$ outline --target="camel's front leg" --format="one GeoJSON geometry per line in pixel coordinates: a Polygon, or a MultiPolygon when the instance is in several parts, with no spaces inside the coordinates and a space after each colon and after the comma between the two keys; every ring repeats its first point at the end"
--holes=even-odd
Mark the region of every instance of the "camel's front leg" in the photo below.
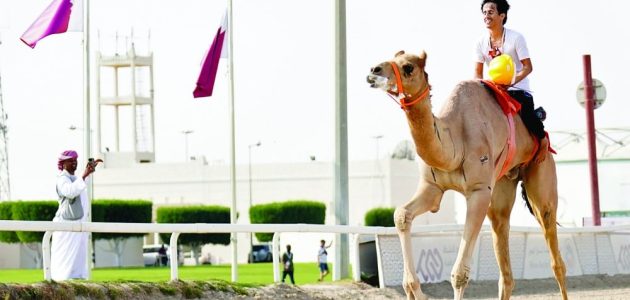
{"type": "Polygon", "coordinates": [[[422,292],[420,286],[420,282],[414,267],[411,242],[411,236],[410,231],[413,219],[417,216],[430,210],[437,210],[439,207],[439,202],[444,192],[437,187],[425,182],[421,182],[417,192],[405,205],[397,208],[394,214],[394,221],[399,235],[403,257],[404,268],[403,281],[403,287],[408,299],[428,299],[422,292]]]}
{"type": "Polygon", "coordinates": [[[479,232],[489,207],[491,196],[489,185],[485,184],[480,184],[478,188],[470,193],[467,198],[467,208],[466,221],[462,238],[459,248],[458,256],[451,273],[451,283],[454,290],[454,299],[463,299],[464,290],[468,284],[470,272],[470,268],[473,252],[479,232]]]}

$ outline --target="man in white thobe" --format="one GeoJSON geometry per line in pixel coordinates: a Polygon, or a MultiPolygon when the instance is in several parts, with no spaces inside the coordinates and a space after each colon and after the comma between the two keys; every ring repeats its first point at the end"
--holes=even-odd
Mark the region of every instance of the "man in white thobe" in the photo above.
{"type": "MultiPolygon", "coordinates": [[[[61,232],[57,231],[52,233],[51,258],[51,275],[53,280],[58,281],[72,279],[87,279],[88,275],[88,261],[87,257],[88,253],[88,232],[61,232]]],[[[96,162],[89,162],[82,176],[75,176],[74,174],[77,168],[77,161],[78,155],[75,151],[67,150],[62,153],[58,160],[58,168],[61,172],[57,179],[56,184],[60,207],[62,201],[66,201],[79,197],[84,211],[86,210],[89,204],[87,194],[86,186],[86,181],[89,175],[94,172],[96,166],[96,162]]],[[[72,220],[64,219],[60,208],[54,217],[53,222],[78,222],[87,221],[87,214],[83,214],[79,219],[72,220]]]]}

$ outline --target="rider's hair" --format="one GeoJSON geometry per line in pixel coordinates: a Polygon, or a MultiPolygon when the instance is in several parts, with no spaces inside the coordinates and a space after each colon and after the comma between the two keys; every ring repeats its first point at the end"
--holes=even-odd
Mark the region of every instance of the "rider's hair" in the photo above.
{"type": "Polygon", "coordinates": [[[483,0],[481,4],[481,9],[483,12],[483,6],[487,3],[493,3],[496,5],[498,13],[501,14],[505,14],[505,19],[504,17],[503,23],[504,25],[507,21],[507,14],[510,7],[510,6],[507,1],[508,0],[483,0]]]}

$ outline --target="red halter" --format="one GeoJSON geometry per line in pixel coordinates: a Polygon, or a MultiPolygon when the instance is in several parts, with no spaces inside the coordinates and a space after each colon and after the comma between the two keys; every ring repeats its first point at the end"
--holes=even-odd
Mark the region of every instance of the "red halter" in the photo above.
{"type": "Polygon", "coordinates": [[[390,96],[396,103],[400,105],[401,109],[406,109],[411,106],[419,102],[423,99],[426,98],[430,91],[430,87],[428,84],[425,90],[421,93],[414,99],[410,99],[410,97],[407,97],[404,91],[402,83],[402,79],[398,67],[394,62],[390,62],[393,70],[396,77],[396,83],[397,91],[395,92],[391,90],[387,91],[390,96]],[[401,95],[403,96],[399,102],[393,97],[398,97],[401,95]]]}

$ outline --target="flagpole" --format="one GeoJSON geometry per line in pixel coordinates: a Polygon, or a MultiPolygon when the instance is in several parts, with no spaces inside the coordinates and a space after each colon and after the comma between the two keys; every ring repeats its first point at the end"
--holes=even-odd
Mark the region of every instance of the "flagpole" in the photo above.
{"type": "MultiPolygon", "coordinates": [[[[233,33],[232,0],[228,0],[228,82],[229,86],[228,90],[229,100],[230,132],[230,174],[231,196],[231,214],[230,218],[232,225],[237,223],[236,189],[236,171],[235,138],[235,117],[234,94],[234,86],[233,81],[234,77],[233,66],[233,33]]],[[[238,270],[237,266],[238,262],[237,255],[237,233],[231,233],[232,253],[231,280],[236,283],[238,277],[238,270]]]]}
{"type": "MultiPolygon", "coordinates": [[[[83,89],[84,93],[83,97],[84,103],[84,165],[87,165],[88,158],[91,157],[91,141],[90,98],[90,67],[89,44],[90,44],[89,35],[90,28],[89,23],[89,0],[84,0],[83,21],[83,82],[84,86],[83,89]]],[[[93,178],[91,178],[87,187],[87,191],[88,205],[86,209],[87,222],[92,222],[92,214],[91,214],[93,190],[93,178]]],[[[92,242],[92,235],[90,231],[88,234],[88,243],[87,264],[88,268],[87,279],[91,279],[92,255],[93,251],[92,242]]]]}

